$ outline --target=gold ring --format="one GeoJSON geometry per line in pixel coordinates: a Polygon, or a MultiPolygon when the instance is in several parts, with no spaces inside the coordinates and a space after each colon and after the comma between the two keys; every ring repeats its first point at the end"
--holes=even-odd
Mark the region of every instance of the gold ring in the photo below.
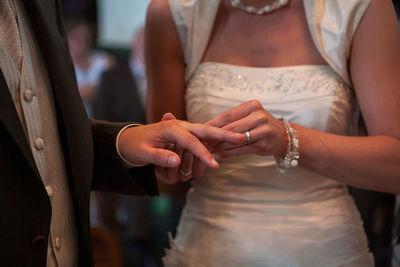
{"type": "Polygon", "coordinates": [[[179,168],[179,173],[183,176],[189,176],[192,172],[192,170],[191,169],[185,172],[180,169],[179,168]]]}

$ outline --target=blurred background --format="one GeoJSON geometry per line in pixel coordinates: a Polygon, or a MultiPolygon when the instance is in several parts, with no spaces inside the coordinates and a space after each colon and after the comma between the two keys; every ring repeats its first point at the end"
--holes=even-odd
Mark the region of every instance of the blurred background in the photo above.
{"type": "MultiPolygon", "coordinates": [[[[146,9],[151,0],[61,0],[71,55],[73,59],[80,93],[89,116],[96,119],[112,121],[131,121],[146,124],[145,108],[146,88],[146,75],[144,61],[144,28],[146,9]]],[[[168,247],[168,231],[174,235],[189,184],[182,184],[173,186],[160,185],[161,195],[155,198],[137,197],[95,192],[91,196],[91,216],[94,253],[96,266],[134,266],[143,267],[161,266],[161,259],[164,254],[164,249],[168,247]]],[[[393,226],[397,212],[394,195],[349,188],[362,214],[371,249],[378,267],[390,266],[391,258],[391,239],[393,226]]],[[[392,0],[399,15],[400,9],[400,0],[392,0]]]]}

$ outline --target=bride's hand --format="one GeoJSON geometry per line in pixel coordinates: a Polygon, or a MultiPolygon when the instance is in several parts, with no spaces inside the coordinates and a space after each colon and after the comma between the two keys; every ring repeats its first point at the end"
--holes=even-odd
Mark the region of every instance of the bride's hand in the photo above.
{"type": "Polygon", "coordinates": [[[234,147],[228,144],[219,144],[214,147],[214,155],[216,159],[247,154],[267,155],[271,155],[279,157],[283,157],[286,152],[287,141],[285,138],[285,128],[283,123],[281,120],[277,119],[264,109],[258,100],[251,100],[223,113],[206,123],[206,125],[218,127],[240,133],[244,133],[249,132],[249,143],[238,147],[234,147]]]}

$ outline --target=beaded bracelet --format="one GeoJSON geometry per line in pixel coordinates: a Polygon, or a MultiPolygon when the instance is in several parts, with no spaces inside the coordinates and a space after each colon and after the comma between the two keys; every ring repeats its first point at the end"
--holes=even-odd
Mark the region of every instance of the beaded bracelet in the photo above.
{"type": "Polygon", "coordinates": [[[286,119],[282,118],[283,124],[284,122],[285,131],[287,139],[287,150],[286,154],[284,158],[275,157],[276,164],[279,170],[282,172],[286,169],[291,167],[295,167],[298,166],[298,161],[300,157],[299,148],[299,140],[297,139],[298,135],[298,131],[293,128],[286,119]]]}

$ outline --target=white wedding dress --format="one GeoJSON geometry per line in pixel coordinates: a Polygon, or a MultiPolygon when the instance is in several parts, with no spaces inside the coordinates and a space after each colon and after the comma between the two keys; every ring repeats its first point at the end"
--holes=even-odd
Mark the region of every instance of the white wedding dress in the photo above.
{"type": "MultiPolygon", "coordinates": [[[[218,169],[206,171],[203,177],[195,179],[192,187],[187,196],[187,202],[182,214],[175,240],[171,240],[171,248],[164,259],[165,266],[205,267],[280,266],[360,266],[364,267],[373,266],[373,257],[369,251],[360,216],[352,199],[348,194],[347,186],[299,167],[288,169],[282,174],[277,168],[273,157],[248,155],[222,160],[218,169]]],[[[291,122],[330,133],[348,135],[352,131],[356,112],[354,95],[345,77],[340,75],[334,70],[332,60],[329,65],[309,65],[269,68],[256,68],[209,62],[197,63],[192,72],[187,75],[186,105],[188,121],[201,123],[209,120],[221,113],[249,100],[256,99],[260,101],[265,109],[277,117],[283,116],[291,122]]],[[[185,3],[198,1],[170,0],[170,5],[179,3],[186,8],[185,3]]],[[[177,22],[176,9],[172,6],[173,14],[177,22]]],[[[195,60],[196,56],[192,53],[187,58],[195,60]]]]}

